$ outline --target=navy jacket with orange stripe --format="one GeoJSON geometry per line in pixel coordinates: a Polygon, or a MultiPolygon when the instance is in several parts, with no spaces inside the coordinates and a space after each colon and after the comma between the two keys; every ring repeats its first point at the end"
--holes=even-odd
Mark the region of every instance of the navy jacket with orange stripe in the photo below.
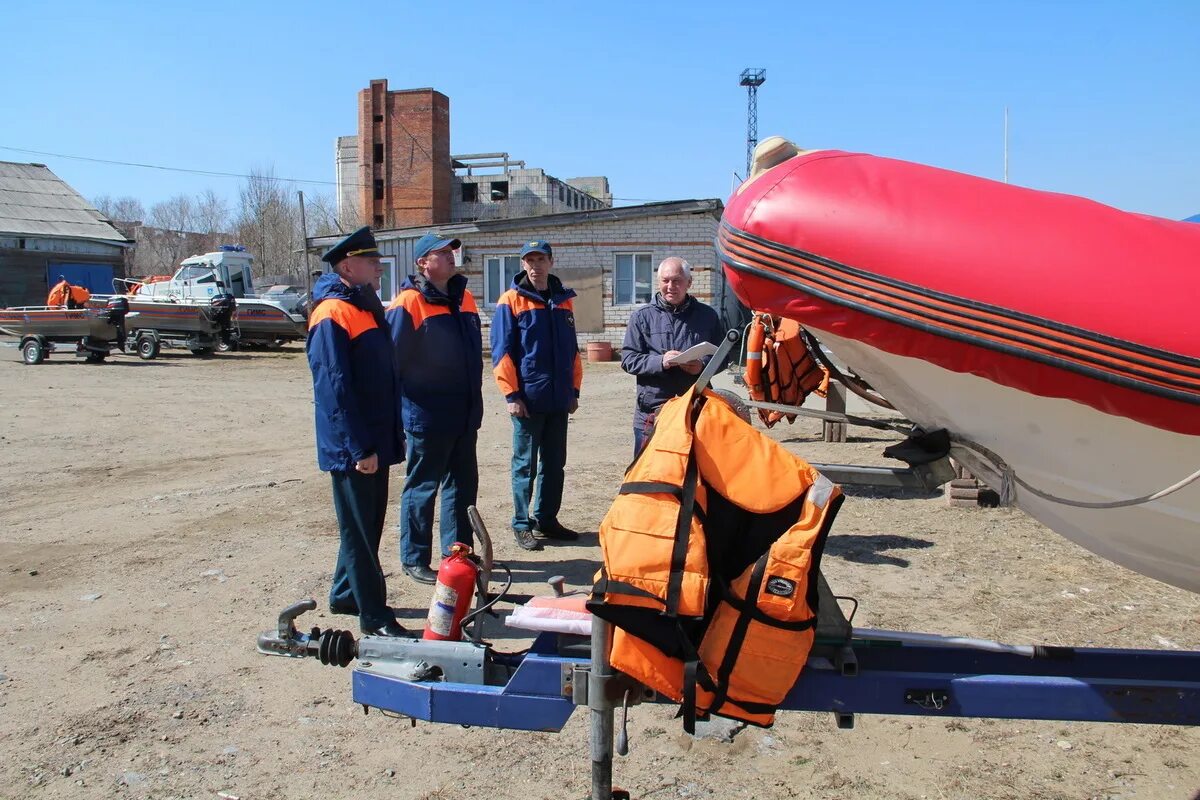
{"type": "Polygon", "coordinates": [[[475,299],[466,288],[467,280],[464,275],[453,275],[444,294],[423,278],[407,277],[386,314],[395,351],[400,387],[403,428],[409,432],[457,434],[478,430],[482,419],[482,351],[481,326],[475,299]]]}
{"type": "Polygon", "coordinates": [[[508,402],[521,398],[531,413],[548,413],[568,410],[571,400],[579,397],[582,378],[582,365],[577,344],[572,299],[577,295],[573,290],[564,288],[557,276],[549,275],[549,303],[533,287],[526,273],[522,272],[515,276],[511,287],[498,299],[491,325],[491,338],[493,370],[498,386],[508,402]]]}
{"type": "Polygon", "coordinates": [[[404,459],[404,435],[398,420],[397,384],[392,345],[388,333],[382,304],[370,287],[349,287],[334,273],[320,277],[314,287],[306,350],[313,377],[318,462],[321,469],[327,471],[352,471],[356,463],[374,454],[378,456],[380,467],[396,464],[404,459]]]}

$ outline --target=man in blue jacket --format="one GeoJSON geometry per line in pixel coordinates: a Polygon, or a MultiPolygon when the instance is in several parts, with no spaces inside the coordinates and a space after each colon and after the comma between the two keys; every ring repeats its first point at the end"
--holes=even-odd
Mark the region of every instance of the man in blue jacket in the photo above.
{"type": "Polygon", "coordinates": [[[420,583],[433,584],[437,574],[431,569],[433,512],[439,484],[443,492],[440,519],[440,553],[445,558],[456,541],[470,545],[473,539],[466,509],[476,502],[478,479],[476,450],[477,434],[482,418],[482,349],[480,320],[475,299],[467,288],[467,277],[455,272],[454,252],[461,242],[431,233],[419,238],[413,249],[419,275],[407,277],[387,314],[401,389],[402,421],[407,440],[407,474],[402,496],[400,522],[400,557],[405,574],[420,583]]]}
{"type": "Polygon", "coordinates": [[[667,400],[682,394],[694,384],[703,366],[703,361],[679,363],[674,360],[683,351],[702,342],[718,344],[724,336],[716,310],[689,295],[692,279],[690,266],[683,258],[669,257],[657,267],[657,292],[652,302],[635,310],[628,322],[621,353],[622,368],[636,377],[637,391],[634,418],[634,452],[640,453],[658,410],[667,400]]]}
{"type": "Polygon", "coordinates": [[[403,433],[397,422],[397,389],[393,355],[382,305],[377,294],[382,271],[378,249],[369,228],[363,227],[346,237],[322,257],[334,270],[318,279],[314,287],[306,350],[313,379],[318,460],[319,468],[330,473],[340,536],[340,545],[330,596],[331,612],[359,615],[361,630],[368,635],[401,637],[409,636],[388,607],[386,584],[377,555],[387,508],[389,467],[403,460],[403,433]]]}
{"type": "Polygon", "coordinates": [[[579,535],[559,522],[567,449],[568,416],[577,410],[582,378],[582,365],[578,350],[573,312],[574,291],[564,287],[558,277],[550,274],[554,263],[550,243],[538,239],[525,244],[520,253],[523,271],[514,277],[511,287],[499,297],[491,325],[493,373],[507,404],[513,426],[512,482],[514,509],[512,527],[517,544],[526,551],[543,549],[533,532],[546,539],[575,540],[579,535]],[[535,480],[537,485],[537,504],[531,517],[530,510],[535,480]]]}

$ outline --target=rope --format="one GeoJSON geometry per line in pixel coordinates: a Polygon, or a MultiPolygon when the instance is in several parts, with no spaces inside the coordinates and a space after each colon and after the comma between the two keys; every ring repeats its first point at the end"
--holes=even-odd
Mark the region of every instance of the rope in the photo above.
{"type": "Polygon", "coordinates": [[[1100,502],[1081,501],[1061,497],[1033,486],[1016,474],[1015,470],[996,453],[978,443],[956,434],[950,434],[951,442],[974,451],[989,461],[994,469],[1002,476],[1002,486],[1000,492],[1000,504],[1005,505],[1011,504],[1015,496],[1013,484],[1042,499],[1059,504],[1078,508],[1104,510],[1131,507],[1156,501],[1176,492],[1200,479],[1200,468],[1176,483],[1152,493],[1123,500],[1100,502]]]}

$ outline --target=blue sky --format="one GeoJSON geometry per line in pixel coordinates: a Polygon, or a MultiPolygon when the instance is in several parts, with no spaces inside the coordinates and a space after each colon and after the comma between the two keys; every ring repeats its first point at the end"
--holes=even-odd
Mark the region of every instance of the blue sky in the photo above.
{"type": "MultiPolygon", "coordinates": [[[[1200,3],[1019,2],[897,3],[697,2],[283,3],[233,2],[178,3],[10,2],[4,4],[5,66],[0,72],[0,147],[235,173],[272,166],[278,176],[333,181],[334,137],[356,132],[356,92],[375,78],[388,78],[391,88],[431,86],[450,96],[452,152],[505,151],[556,176],[608,175],[615,196],[630,201],[728,196],[732,173],[744,167],[746,96],[736,79],[745,67],[764,67],[768,78],[759,95],[759,137],[779,133],[802,145],[872,152],[1000,179],[1003,173],[1003,109],[1010,107],[1010,181],[1090,197],[1122,208],[1178,219],[1200,211],[1200,169],[1195,132],[1200,131],[1200,3]]],[[[238,180],[98,164],[0,149],[2,160],[44,162],[87,197],[135,195],[147,206],[178,193],[196,194],[208,188],[236,198],[238,180]]],[[[300,184],[306,192],[332,192],[332,186],[300,184]]]]}

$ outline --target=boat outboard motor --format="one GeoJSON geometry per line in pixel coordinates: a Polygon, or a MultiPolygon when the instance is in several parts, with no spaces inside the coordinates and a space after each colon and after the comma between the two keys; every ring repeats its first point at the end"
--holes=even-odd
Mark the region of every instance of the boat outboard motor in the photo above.
{"type": "Polygon", "coordinates": [[[123,346],[126,335],[125,324],[125,318],[129,311],[129,303],[127,298],[123,296],[113,296],[108,299],[103,309],[99,310],[98,316],[108,322],[115,328],[117,333],[116,340],[119,346],[123,346]]]}
{"type": "Polygon", "coordinates": [[[219,336],[222,341],[228,344],[237,339],[235,318],[236,300],[233,294],[227,292],[223,292],[214,295],[210,300],[209,315],[212,320],[220,326],[219,336]]]}

